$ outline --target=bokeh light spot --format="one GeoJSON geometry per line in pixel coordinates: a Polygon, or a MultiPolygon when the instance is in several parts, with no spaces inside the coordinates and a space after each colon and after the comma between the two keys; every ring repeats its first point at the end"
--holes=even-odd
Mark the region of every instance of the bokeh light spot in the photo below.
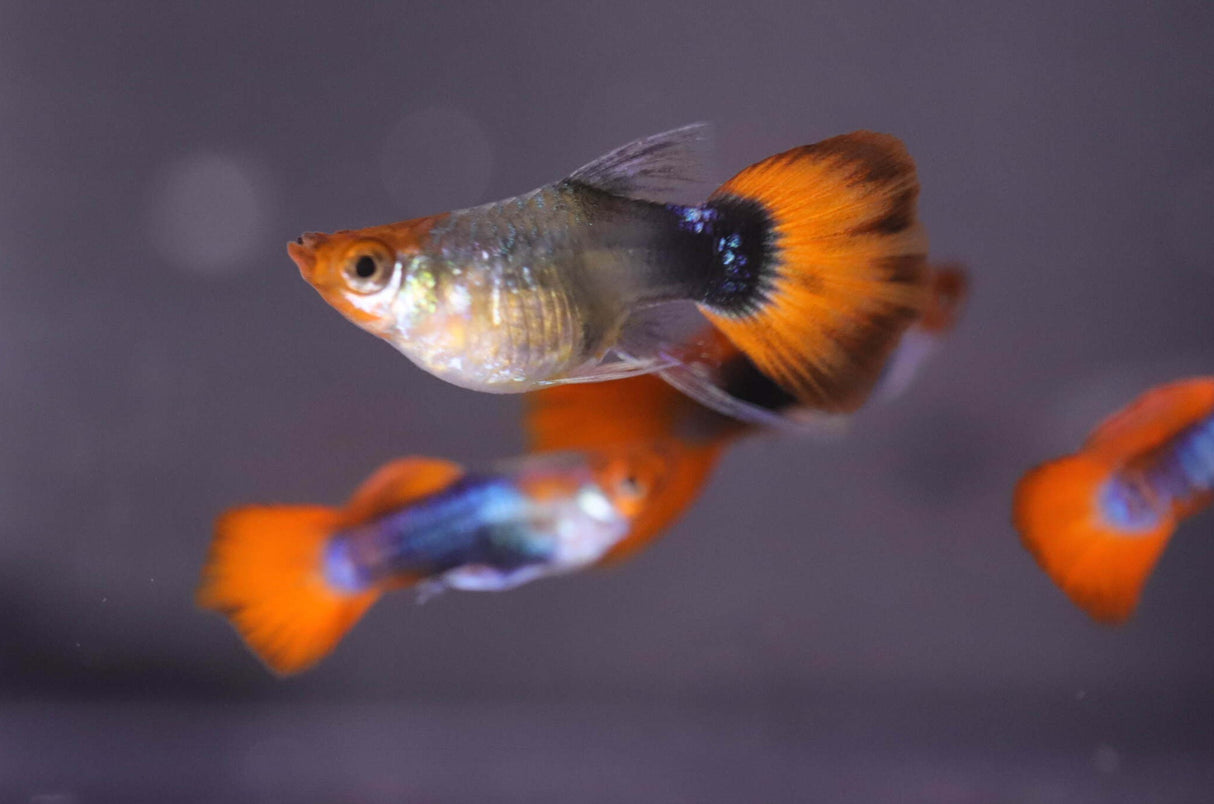
{"type": "Polygon", "coordinates": [[[267,217],[267,194],[256,167],[230,156],[214,153],[194,153],[180,158],[168,166],[154,184],[149,213],[149,235],[157,250],[173,265],[189,273],[208,276],[233,274],[245,267],[258,239],[263,233],[267,217]]]}

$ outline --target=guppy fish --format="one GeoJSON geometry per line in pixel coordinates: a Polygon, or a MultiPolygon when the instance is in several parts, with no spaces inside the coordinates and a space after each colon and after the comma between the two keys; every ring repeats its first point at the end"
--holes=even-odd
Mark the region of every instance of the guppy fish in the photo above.
{"type": "MultiPolygon", "coordinates": [[[[630,143],[551,184],[520,196],[474,208],[358,230],[305,234],[287,247],[305,279],[350,321],[391,343],[421,368],[456,385],[488,392],[523,392],[554,384],[610,379],[679,367],[680,310],[693,306],[764,374],[803,406],[826,412],[849,412],[862,405],[903,331],[921,312],[928,296],[927,237],[917,218],[918,184],[914,164],[901,142],[889,135],[860,131],[787,151],[742,170],[698,206],[668,201],[695,181],[707,127],[694,125],[630,143]]],[[[726,414],[747,414],[702,372],[685,372],[679,387],[726,414]]]]}
{"type": "Polygon", "coordinates": [[[276,673],[298,673],[326,655],[382,592],[416,585],[428,593],[443,588],[483,591],[506,590],[538,578],[572,572],[598,562],[628,535],[633,523],[662,492],[671,474],[671,459],[658,443],[637,447],[535,454],[486,472],[470,473],[450,462],[426,458],[404,458],[388,464],[372,475],[341,510],[315,506],[250,506],[229,511],[219,519],[197,599],[200,606],[224,613],[254,652],[276,673]]]}
{"type": "Polygon", "coordinates": [[[1206,508],[1214,497],[1214,377],[1198,377],[1160,386],[1147,392],[1093,430],[1079,452],[1045,464],[1026,474],[1016,489],[1013,518],[1025,545],[1052,580],[1081,608],[1097,620],[1115,624],[1131,617],[1146,581],[1180,521],[1206,508]]]}

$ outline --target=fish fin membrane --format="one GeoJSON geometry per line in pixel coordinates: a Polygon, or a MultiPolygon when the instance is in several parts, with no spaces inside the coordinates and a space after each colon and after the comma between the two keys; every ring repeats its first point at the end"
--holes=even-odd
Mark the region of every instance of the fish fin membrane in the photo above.
{"type": "Polygon", "coordinates": [[[640,139],[618,148],[575,171],[567,180],[586,185],[613,195],[662,203],[667,202],[704,182],[704,164],[712,147],[712,126],[706,123],[696,123],[640,139]]]}
{"type": "Polygon", "coordinates": [[[617,351],[657,356],[650,361],[663,380],[712,411],[748,425],[800,432],[805,432],[803,411],[791,411],[797,400],[785,392],[772,380],[763,376],[743,354],[721,333],[707,321],[696,305],[679,303],[655,306],[633,314],[625,326],[617,351]]]}
{"type": "Polygon", "coordinates": [[[927,305],[919,319],[902,335],[892,354],[887,360],[871,395],[872,401],[890,401],[902,395],[916,380],[926,364],[932,359],[957,323],[968,292],[968,276],[960,265],[931,266],[929,295],[927,305]]]}
{"type": "Polygon", "coordinates": [[[380,594],[377,589],[351,593],[332,587],[323,574],[324,549],[331,534],[339,527],[341,513],[333,509],[313,506],[251,506],[228,511],[219,518],[196,600],[199,606],[225,615],[250,648],[273,672],[285,675],[303,671],[329,653],[380,594]]]}
{"type": "Polygon", "coordinates": [[[624,350],[614,350],[614,354],[606,357],[601,361],[562,375],[560,383],[567,384],[605,383],[653,373],[673,364],[671,360],[662,355],[656,355],[652,357],[636,358],[624,350]]]}
{"type": "Polygon", "coordinates": [[[1162,511],[1154,526],[1140,531],[1125,531],[1108,523],[1100,510],[1100,491],[1112,477],[1113,467],[1091,454],[1084,452],[1045,464],[1029,472],[1019,483],[1015,492],[1013,518],[1023,543],[1052,581],[1092,618],[1111,625],[1123,622],[1132,615],[1144,586],[1174,530],[1177,521],[1170,511],[1162,511]]]}
{"type": "Polygon", "coordinates": [[[963,266],[957,263],[945,263],[931,266],[928,301],[925,308],[915,327],[929,333],[947,333],[954,328],[960,316],[969,292],[969,282],[968,273],[963,266]]]}
{"type": "Polygon", "coordinates": [[[355,491],[344,510],[343,525],[360,524],[402,507],[415,500],[442,490],[464,474],[464,470],[457,464],[444,460],[421,457],[406,457],[388,463],[381,467],[373,474],[355,491]]]}
{"type": "MultiPolygon", "coordinates": [[[[923,313],[930,292],[926,233],[917,218],[918,183],[914,163],[901,142],[890,135],[859,131],[781,153],[745,169],[720,187],[705,204],[727,216],[745,210],[766,222],[759,268],[746,275],[730,274],[728,265],[706,294],[700,309],[758,368],[806,406],[830,413],[852,412],[863,404],[903,331],[923,313]]],[[[755,255],[755,243],[741,245],[755,255]]]]}
{"type": "Polygon", "coordinates": [[[1196,377],[1165,384],[1145,392],[1128,405],[1102,422],[1088,437],[1083,448],[1113,462],[1130,460],[1162,445],[1187,428],[1214,412],[1214,377],[1196,377]]]}
{"type": "Polygon", "coordinates": [[[654,375],[641,375],[612,382],[593,385],[569,384],[551,386],[525,395],[525,427],[530,452],[609,449],[624,445],[663,440],[673,437],[703,443],[730,436],[740,429],[740,424],[707,410],[654,375]]]}

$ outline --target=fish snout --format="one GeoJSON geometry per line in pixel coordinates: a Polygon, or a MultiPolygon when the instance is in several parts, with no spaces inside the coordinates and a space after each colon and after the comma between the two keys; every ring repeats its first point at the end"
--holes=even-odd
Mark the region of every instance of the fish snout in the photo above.
{"type": "Polygon", "coordinates": [[[330,238],[327,234],[320,232],[306,232],[296,239],[296,243],[310,249],[315,249],[330,238]]]}
{"type": "Polygon", "coordinates": [[[294,260],[305,279],[309,279],[316,265],[316,249],[328,239],[326,234],[316,232],[307,232],[287,245],[288,254],[294,260]]]}

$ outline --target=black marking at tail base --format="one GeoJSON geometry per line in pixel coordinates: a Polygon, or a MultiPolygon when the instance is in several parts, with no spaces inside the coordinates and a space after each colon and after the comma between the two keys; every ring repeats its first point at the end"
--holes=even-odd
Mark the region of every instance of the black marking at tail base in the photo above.
{"type": "Polygon", "coordinates": [[[739,353],[724,363],[720,369],[720,379],[723,389],[732,396],[743,401],[774,412],[779,412],[790,408],[798,404],[799,400],[759,370],[751,360],[743,354],[739,353]]]}
{"type": "Polygon", "coordinates": [[[771,276],[771,267],[776,251],[772,221],[766,209],[756,201],[728,195],[711,199],[701,207],[704,225],[703,231],[711,256],[713,268],[705,290],[699,301],[719,313],[731,315],[744,315],[754,312],[766,302],[771,276]]]}

